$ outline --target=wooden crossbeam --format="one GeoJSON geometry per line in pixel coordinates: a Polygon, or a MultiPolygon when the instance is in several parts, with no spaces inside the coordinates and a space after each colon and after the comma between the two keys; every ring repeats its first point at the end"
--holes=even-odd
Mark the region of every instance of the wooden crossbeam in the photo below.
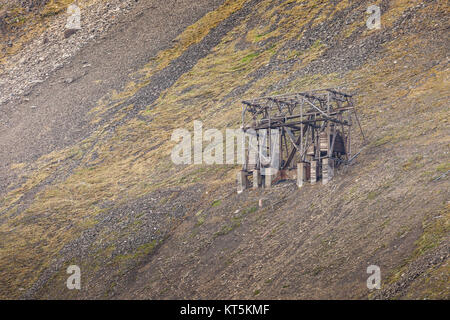
{"type": "Polygon", "coordinates": [[[345,97],[351,97],[354,96],[346,93],[344,93],[337,91],[334,89],[328,88],[330,89],[325,89],[325,90],[337,95],[341,95],[345,97]]]}

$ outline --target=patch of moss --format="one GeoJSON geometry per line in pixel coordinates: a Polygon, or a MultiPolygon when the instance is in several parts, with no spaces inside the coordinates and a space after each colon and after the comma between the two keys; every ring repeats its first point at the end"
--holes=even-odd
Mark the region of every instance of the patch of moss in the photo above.
{"type": "Polygon", "coordinates": [[[252,53],[251,53],[247,55],[243,58],[241,59],[241,63],[246,64],[250,62],[255,58],[260,55],[259,54],[258,52],[254,52],[252,53]]]}
{"type": "Polygon", "coordinates": [[[114,261],[122,265],[127,263],[131,261],[136,261],[146,256],[152,252],[155,248],[157,246],[158,242],[157,240],[154,240],[149,243],[144,244],[138,247],[134,253],[119,255],[114,258],[114,261]]]}
{"type": "Polygon", "coordinates": [[[381,193],[378,191],[372,191],[368,193],[367,198],[369,200],[373,200],[381,193]]]}
{"type": "Polygon", "coordinates": [[[213,207],[217,207],[221,204],[221,200],[219,198],[218,200],[214,200],[212,204],[210,205],[213,207]]]}
{"type": "Polygon", "coordinates": [[[225,225],[218,231],[214,234],[214,238],[225,235],[229,233],[240,226],[241,224],[241,218],[239,217],[233,217],[230,225],[225,225]]]}
{"type": "Polygon", "coordinates": [[[250,214],[257,211],[258,209],[258,207],[254,206],[243,210],[242,215],[246,214],[250,214]]]}
{"type": "Polygon", "coordinates": [[[204,224],[205,220],[205,217],[198,217],[197,220],[196,227],[198,227],[204,224]]]}
{"type": "Polygon", "coordinates": [[[448,163],[443,163],[437,166],[436,169],[437,172],[442,173],[448,172],[450,169],[450,162],[446,162],[448,163]]]}
{"type": "Polygon", "coordinates": [[[407,160],[402,166],[403,170],[408,170],[420,168],[420,167],[424,165],[420,162],[423,158],[423,156],[421,155],[415,155],[407,160]]]}
{"type": "Polygon", "coordinates": [[[450,204],[446,204],[446,206],[440,211],[438,216],[428,216],[423,222],[423,232],[419,239],[415,243],[415,248],[412,254],[406,259],[396,268],[391,273],[387,281],[390,284],[394,283],[400,279],[402,274],[405,272],[410,263],[430,250],[438,246],[441,242],[450,232],[450,204]]]}

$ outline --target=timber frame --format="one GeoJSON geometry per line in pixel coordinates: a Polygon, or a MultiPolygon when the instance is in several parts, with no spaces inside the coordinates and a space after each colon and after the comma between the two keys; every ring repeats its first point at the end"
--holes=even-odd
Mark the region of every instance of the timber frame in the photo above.
{"type": "Polygon", "coordinates": [[[238,193],[249,187],[257,188],[263,186],[269,188],[278,181],[290,178],[297,178],[297,184],[300,188],[307,181],[313,184],[321,179],[324,185],[333,177],[335,168],[341,165],[348,165],[355,159],[359,152],[354,153],[351,136],[355,122],[360,131],[364,144],[365,137],[360,124],[351,94],[341,92],[334,88],[328,88],[304,92],[262,97],[243,101],[242,126],[244,133],[251,133],[256,136],[259,151],[254,161],[250,161],[251,146],[245,147],[245,158],[243,167],[238,176],[238,193]],[[271,157],[279,157],[276,167],[264,164],[260,159],[262,144],[271,157]],[[264,131],[269,132],[276,132],[279,146],[275,153],[262,139],[269,139],[268,145],[272,147],[270,135],[260,135],[264,131]]]}

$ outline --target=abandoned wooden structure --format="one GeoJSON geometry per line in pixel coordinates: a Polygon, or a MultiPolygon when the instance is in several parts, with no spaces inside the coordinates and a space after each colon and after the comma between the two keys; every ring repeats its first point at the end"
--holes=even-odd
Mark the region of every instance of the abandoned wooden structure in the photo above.
{"type": "Polygon", "coordinates": [[[243,102],[242,123],[242,129],[250,143],[245,145],[245,158],[242,170],[238,174],[238,193],[249,187],[257,188],[262,186],[269,188],[280,180],[291,179],[296,179],[299,188],[308,180],[312,185],[321,179],[324,185],[333,177],[335,169],[340,165],[348,165],[359,153],[354,153],[352,145],[352,129],[356,123],[361,133],[363,143],[365,139],[355,108],[352,95],[341,92],[333,88],[290,94],[262,97],[243,102]]]}

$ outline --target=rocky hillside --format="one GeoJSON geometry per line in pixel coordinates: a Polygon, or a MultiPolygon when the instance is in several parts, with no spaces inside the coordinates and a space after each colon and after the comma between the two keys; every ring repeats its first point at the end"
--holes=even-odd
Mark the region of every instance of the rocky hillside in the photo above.
{"type": "MultiPolygon", "coordinates": [[[[55,299],[82,299],[253,298],[284,299],[423,299],[450,298],[448,257],[450,252],[449,151],[449,6],[447,1],[383,0],[374,1],[268,0],[157,0],[137,1],[80,1],[82,29],[70,37],[64,38],[65,9],[71,1],[50,1],[29,13],[33,19],[50,5],[59,4],[62,8],[38,23],[28,22],[30,39],[7,26],[1,58],[0,100],[0,298],[55,299]],[[293,181],[281,183],[269,190],[249,190],[237,195],[235,181],[238,165],[174,165],[171,160],[172,132],[179,127],[193,131],[193,120],[202,121],[204,128],[239,128],[243,98],[337,86],[354,93],[359,116],[368,142],[353,165],[340,169],[330,184],[306,185],[299,190],[293,181]],[[368,265],[378,265],[382,272],[381,290],[369,291],[366,286],[368,265]],[[67,290],[67,266],[76,264],[81,268],[82,290],[67,290]],[[381,8],[381,29],[367,29],[367,8],[374,3],[381,8]]],[[[362,147],[362,139],[356,132],[356,143],[362,147]]]]}

